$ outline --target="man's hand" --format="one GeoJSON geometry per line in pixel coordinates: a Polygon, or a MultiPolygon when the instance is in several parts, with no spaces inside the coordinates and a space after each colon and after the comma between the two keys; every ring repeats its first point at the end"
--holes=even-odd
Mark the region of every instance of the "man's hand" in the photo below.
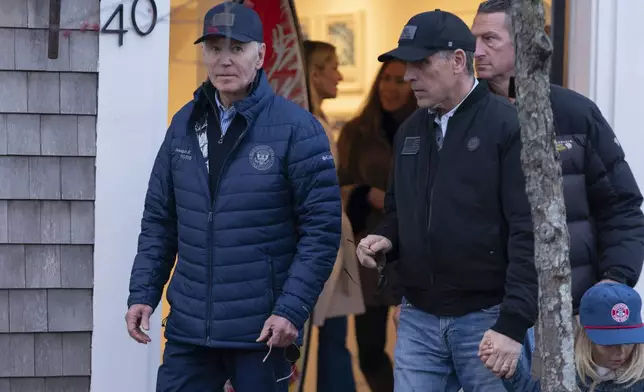
{"type": "Polygon", "coordinates": [[[298,331],[292,323],[283,317],[275,315],[271,315],[266,321],[258,339],[255,341],[259,342],[266,341],[267,345],[273,347],[288,347],[298,338],[298,331]]]}
{"type": "Polygon", "coordinates": [[[393,321],[395,325],[396,329],[398,329],[399,325],[401,309],[402,305],[398,305],[394,307],[393,314],[393,321]]]}
{"type": "Polygon", "coordinates": [[[153,311],[151,306],[140,304],[135,304],[130,306],[125,316],[128,333],[133,339],[139,343],[146,344],[152,341],[150,337],[144,332],[141,330],[149,331],[149,319],[153,311]]]}
{"type": "Polygon", "coordinates": [[[360,262],[364,267],[371,268],[384,267],[385,261],[385,254],[392,248],[392,244],[390,240],[382,236],[376,235],[369,235],[362,239],[356,248],[356,253],[360,262]]]}
{"type": "Polygon", "coordinates": [[[522,344],[506,336],[492,330],[488,330],[484,335],[479,347],[478,355],[484,363],[484,365],[499,377],[504,377],[509,378],[513,376],[516,370],[518,361],[522,350],[522,344]]]}

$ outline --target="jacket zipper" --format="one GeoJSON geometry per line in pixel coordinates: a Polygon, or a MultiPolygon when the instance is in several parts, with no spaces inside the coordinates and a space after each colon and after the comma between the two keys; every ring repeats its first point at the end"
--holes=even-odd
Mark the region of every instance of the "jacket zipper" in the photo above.
{"type": "MultiPolygon", "coordinates": [[[[431,233],[432,206],[433,208],[433,199],[434,183],[432,183],[432,187],[431,187],[429,200],[428,217],[427,231],[428,235],[428,244],[431,244],[430,231],[431,233]]],[[[434,280],[434,276],[433,269],[431,266],[431,260],[429,260],[430,280],[430,284],[434,285],[433,284],[434,280]]],[[[431,245],[430,246],[430,252],[427,253],[431,253],[431,245]]],[[[430,254],[427,255],[431,258],[430,254]]]]}
{"type": "MultiPolygon", "coordinates": [[[[212,254],[212,238],[213,232],[212,227],[214,206],[216,198],[216,193],[212,195],[212,202],[208,216],[208,237],[207,241],[208,251],[208,274],[207,272],[208,280],[207,310],[206,331],[206,346],[210,346],[211,317],[212,297],[212,271],[213,267],[212,254]]],[[[220,123],[218,112],[218,108],[204,88],[204,94],[211,106],[216,122],[220,123]]],[[[219,144],[223,144],[223,133],[220,128],[221,137],[218,142],[219,144]]],[[[223,168],[228,157],[228,155],[222,165],[220,172],[220,176],[223,172],[223,168]]],[[[219,176],[217,184],[218,189],[220,178],[219,176]]]]}
{"type": "MultiPolygon", "coordinates": [[[[215,118],[218,123],[222,123],[219,117],[219,109],[218,105],[214,102],[213,101],[208,93],[204,91],[204,94],[210,103],[214,113],[215,118]]],[[[225,133],[220,126],[220,137],[217,142],[219,145],[223,144],[225,133]]]]}
{"type": "Polygon", "coordinates": [[[249,126],[247,126],[237,139],[233,147],[228,153],[222,164],[213,196],[211,209],[208,215],[209,228],[208,229],[208,258],[209,262],[208,275],[208,297],[207,320],[207,328],[206,345],[209,347],[210,343],[212,295],[212,271],[213,267],[212,242],[213,231],[214,209],[217,199],[222,176],[227,162],[231,155],[236,149],[247,132],[249,126]]]}
{"type": "Polygon", "coordinates": [[[274,271],[272,261],[270,257],[268,258],[269,276],[269,284],[270,306],[270,312],[272,312],[272,307],[273,309],[275,299],[275,295],[273,291],[274,279],[274,271]]]}
{"type": "Polygon", "coordinates": [[[209,212],[208,217],[208,239],[207,243],[208,249],[208,284],[207,319],[206,334],[207,332],[206,341],[206,346],[210,345],[211,314],[212,300],[211,298],[212,294],[212,267],[213,269],[212,260],[212,227],[213,217],[212,206],[209,212]]]}
{"type": "MultiPolygon", "coordinates": [[[[438,167],[440,164],[440,148],[437,148],[434,153],[438,154],[438,164],[433,169],[431,166],[431,162],[432,158],[430,154],[430,162],[429,164],[430,170],[434,170],[437,172],[433,175],[434,177],[432,182],[431,179],[431,171],[430,174],[430,178],[427,179],[431,181],[431,186],[429,198],[429,203],[427,221],[427,229],[428,241],[429,249],[428,256],[431,260],[431,241],[430,235],[431,231],[431,224],[433,205],[433,193],[435,188],[436,180],[438,176],[438,167]]],[[[435,142],[436,140],[436,132],[442,132],[442,128],[433,121],[432,120],[432,124],[434,131],[433,136],[435,142]]],[[[429,273],[430,285],[433,285],[434,281],[434,272],[429,259],[429,273]]],[[[443,137],[443,146],[445,143],[445,137],[443,137]]],[[[438,147],[437,141],[436,146],[438,147]]]]}

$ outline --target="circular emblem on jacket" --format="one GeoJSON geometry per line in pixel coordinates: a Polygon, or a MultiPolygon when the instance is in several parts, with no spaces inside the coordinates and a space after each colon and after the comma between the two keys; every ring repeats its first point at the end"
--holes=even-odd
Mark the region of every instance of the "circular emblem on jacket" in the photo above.
{"type": "Polygon", "coordinates": [[[617,322],[620,323],[626,322],[628,320],[630,313],[629,309],[627,305],[623,303],[619,303],[615,305],[614,305],[611,311],[612,318],[617,322]]]}
{"type": "Polygon", "coordinates": [[[254,147],[249,154],[249,160],[252,166],[256,169],[262,171],[267,170],[271,168],[273,164],[275,159],[275,155],[274,151],[270,146],[264,145],[254,147]]]}
{"type": "Polygon", "coordinates": [[[480,144],[480,140],[477,136],[470,138],[467,143],[467,149],[470,151],[474,151],[478,148],[480,144]]]}

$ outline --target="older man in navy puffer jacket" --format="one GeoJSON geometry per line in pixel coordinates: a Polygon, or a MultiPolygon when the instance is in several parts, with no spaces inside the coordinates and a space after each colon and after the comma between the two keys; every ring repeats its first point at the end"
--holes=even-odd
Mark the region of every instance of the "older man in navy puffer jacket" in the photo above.
{"type": "Polygon", "coordinates": [[[290,365],[286,358],[287,350],[298,344],[298,337],[333,267],[339,247],[341,227],[341,199],[334,164],[325,132],[319,122],[301,107],[274,94],[262,69],[266,49],[259,17],[252,9],[239,4],[223,3],[211,9],[205,16],[203,36],[196,43],[201,43],[209,78],[196,92],[194,98],[175,115],[154,164],[145,203],[138,252],[133,265],[126,318],[130,335],[142,344],[150,340],[140,328],[146,329],[149,316],[158,304],[177,255],[178,259],[166,296],[172,308],[166,324],[167,343],[157,382],[157,391],[220,391],[229,377],[237,392],[274,392],[287,390],[290,365]]]}

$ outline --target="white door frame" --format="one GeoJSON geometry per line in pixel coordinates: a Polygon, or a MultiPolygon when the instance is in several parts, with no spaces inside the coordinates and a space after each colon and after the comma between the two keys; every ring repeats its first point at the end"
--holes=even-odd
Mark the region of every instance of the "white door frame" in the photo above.
{"type": "MultiPolygon", "coordinates": [[[[141,346],[130,339],[126,331],[124,319],[131,267],[135,255],[145,194],[153,162],[167,127],[170,0],[156,0],[158,20],[150,35],[139,36],[132,26],[130,14],[132,1],[101,0],[100,27],[104,25],[121,2],[124,7],[124,28],[129,30],[123,37],[123,46],[118,46],[118,34],[99,33],[99,54],[95,228],[92,363],[91,392],[135,391],[153,392],[161,354],[160,349],[161,331],[160,306],[151,321],[151,344],[141,346]]],[[[145,16],[150,0],[140,0],[137,9],[137,21],[143,31],[149,26],[145,16]]],[[[118,16],[109,26],[118,29],[118,16]]]]}

